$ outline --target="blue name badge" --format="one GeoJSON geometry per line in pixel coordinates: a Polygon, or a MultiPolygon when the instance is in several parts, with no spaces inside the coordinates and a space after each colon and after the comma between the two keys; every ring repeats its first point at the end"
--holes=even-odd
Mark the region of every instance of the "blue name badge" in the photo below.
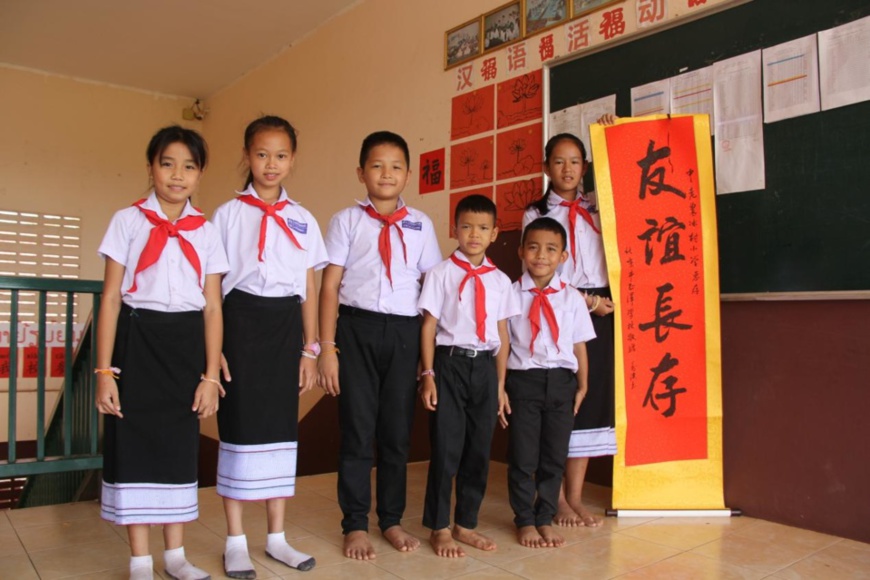
{"type": "Polygon", "coordinates": [[[409,229],[418,231],[422,231],[422,222],[414,222],[406,220],[402,220],[402,225],[403,229],[409,229]]]}
{"type": "Polygon", "coordinates": [[[308,223],[303,222],[299,222],[289,218],[286,219],[287,224],[290,229],[302,234],[307,234],[308,223]]]}

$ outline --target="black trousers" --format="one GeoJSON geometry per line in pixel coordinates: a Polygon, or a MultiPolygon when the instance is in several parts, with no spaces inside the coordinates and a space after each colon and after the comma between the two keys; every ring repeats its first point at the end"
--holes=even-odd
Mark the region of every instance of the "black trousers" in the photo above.
{"type": "Polygon", "coordinates": [[[574,419],[573,402],[578,387],[576,374],[567,368],[508,371],[506,386],[512,412],[509,418],[508,478],[510,503],[515,515],[514,521],[517,527],[550,525],[557,511],[559,492],[563,476],[574,419]]]}
{"type": "Polygon", "coordinates": [[[339,356],[339,379],[340,383],[339,408],[341,438],[338,474],[338,501],[343,513],[342,533],[368,529],[368,515],[371,505],[371,470],[375,462],[375,447],[377,455],[377,514],[381,531],[400,523],[405,508],[407,463],[417,390],[416,374],[419,356],[420,318],[412,317],[382,314],[341,305],[339,309],[336,340],[341,352],[339,356]]]}
{"type": "Polygon", "coordinates": [[[438,401],[436,411],[431,414],[430,425],[431,454],[424,508],[423,525],[435,531],[449,526],[452,487],[454,476],[457,498],[454,515],[454,523],[469,529],[476,528],[479,509],[486,490],[492,437],[497,420],[498,404],[498,380],[494,358],[488,353],[472,358],[450,354],[450,347],[438,347],[435,354],[434,367],[438,401]]]}

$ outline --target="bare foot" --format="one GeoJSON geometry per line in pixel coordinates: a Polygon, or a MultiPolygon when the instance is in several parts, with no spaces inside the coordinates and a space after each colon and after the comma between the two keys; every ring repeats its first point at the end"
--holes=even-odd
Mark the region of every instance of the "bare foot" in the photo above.
{"type": "Polygon", "coordinates": [[[573,511],[578,515],[582,522],[580,525],[588,527],[597,527],[602,525],[603,521],[601,517],[593,515],[580,501],[570,504],[573,511]]]}
{"type": "Polygon", "coordinates": [[[455,524],[451,535],[455,540],[484,551],[494,551],[497,547],[496,543],[490,538],[475,531],[455,524]]]}
{"type": "Polygon", "coordinates": [[[347,533],[344,539],[344,555],[348,558],[359,560],[371,560],[376,558],[376,554],[366,531],[358,530],[347,533]]]}
{"type": "Polygon", "coordinates": [[[530,525],[528,526],[522,526],[517,529],[517,540],[522,545],[529,548],[535,548],[546,547],[546,543],[538,531],[534,526],[530,525]]]}
{"type": "Polygon", "coordinates": [[[584,526],[582,518],[573,510],[569,504],[560,498],[556,514],[553,521],[557,526],[572,527],[580,527],[584,526]]]}
{"type": "Polygon", "coordinates": [[[430,543],[436,555],[438,556],[450,558],[464,557],[465,553],[460,546],[457,545],[452,536],[449,528],[443,528],[439,530],[433,530],[430,536],[430,543]]]}
{"type": "Polygon", "coordinates": [[[400,525],[394,525],[383,531],[383,535],[397,551],[408,552],[416,550],[420,545],[419,539],[405,531],[400,525]]]}
{"type": "Polygon", "coordinates": [[[540,535],[545,543],[544,545],[550,547],[560,547],[564,546],[565,542],[564,538],[553,530],[552,526],[548,525],[537,526],[537,531],[540,535]]]}

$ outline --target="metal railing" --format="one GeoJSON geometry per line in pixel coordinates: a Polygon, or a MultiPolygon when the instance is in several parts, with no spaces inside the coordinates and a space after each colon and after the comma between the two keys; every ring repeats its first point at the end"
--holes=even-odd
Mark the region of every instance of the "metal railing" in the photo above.
{"type": "Polygon", "coordinates": [[[21,497],[27,505],[73,501],[69,490],[80,490],[92,472],[102,467],[102,457],[98,448],[100,424],[94,402],[95,378],[92,371],[95,366],[97,313],[99,309],[102,281],[69,280],[14,277],[0,277],[0,290],[9,292],[8,419],[8,456],[6,461],[0,461],[0,479],[24,477],[29,478],[21,497]],[[23,292],[37,295],[36,382],[36,412],[33,418],[20,418],[18,411],[19,379],[19,349],[20,296],[23,292]],[[46,429],[45,417],[47,385],[47,297],[49,293],[65,295],[63,380],[56,406],[46,429]],[[93,314],[87,322],[78,344],[74,349],[74,311],[76,294],[93,296],[93,314]],[[35,451],[32,457],[18,457],[17,432],[20,419],[35,422],[35,451]],[[36,477],[44,474],[58,474],[52,477],[36,477]]]}

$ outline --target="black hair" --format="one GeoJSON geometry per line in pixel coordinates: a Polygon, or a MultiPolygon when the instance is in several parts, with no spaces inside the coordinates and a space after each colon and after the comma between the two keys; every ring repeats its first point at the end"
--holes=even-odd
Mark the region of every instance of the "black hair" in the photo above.
{"type": "Polygon", "coordinates": [[[160,158],[168,147],[174,143],[181,143],[187,147],[198,169],[203,170],[207,164],[208,152],[207,144],[202,136],[194,130],[185,128],[178,125],[172,125],[161,129],[152,137],[146,151],[147,162],[151,165],[160,158]]]}
{"type": "MultiPolygon", "coordinates": [[[[250,123],[245,130],[244,139],[244,146],[246,151],[249,151],[254,138],[259,132],[267,130],[282,130],[286,132],[290,140],[291,146],[291,152],[295,154],[297,147],[297,131],[290,123],[281,117],[270,115],[264,115],[250,123]]],[[[244,187],[246,188],[253,183],[253,172],[249,170],[246,182],[244,187]]]]}
{"type": "MultiPolygon", "coordinates": [[[[577,146],[585,163],[587,155],[586,149],[581,139],[570,133],[560,133],[550,138],[545,147],[545,154],[544,165],[548,164],[555,148],[561,141],[568,141],[577,146]]],[[[541,216],[545,216],[549,212],[548,200],[551,190],[551,184],[548,183],[548,187],[542,198],[528,205],[527,209],[536,208],[541,216]]]]}
{"type": "Polygon", "coordinates": [[[410,155],[408,145],[404,138],[395,133],[387,131],[377,131],[369,135],[363,140],[360,152],[359,161],[359,167],[364,168],[372,149],[381,145],[391,145],[401,149],[404,155],[407,167],[410,167],[410,155]]]}
{"type": "Polygon", "coordinates": [[[565,250],[567,246],[567,233],[564,227],[555,219],[548,217],[541,217],[534,220],[526,226],[522,233],[520,245],[523,246],[529,232],[536,231],[542,231],[551,232],[559,235],[562,241],[562,249],[565,250]]]}
{"type": "Polygon", "coordinates": [[[457,204],[454,213],[454,225],[458,224],[459,216],[464,212],[491,214],[495,223],[497,216],[497,211],[496,206],[491,199],[483,195],[475,194],[462,198],[457,204]]]}

